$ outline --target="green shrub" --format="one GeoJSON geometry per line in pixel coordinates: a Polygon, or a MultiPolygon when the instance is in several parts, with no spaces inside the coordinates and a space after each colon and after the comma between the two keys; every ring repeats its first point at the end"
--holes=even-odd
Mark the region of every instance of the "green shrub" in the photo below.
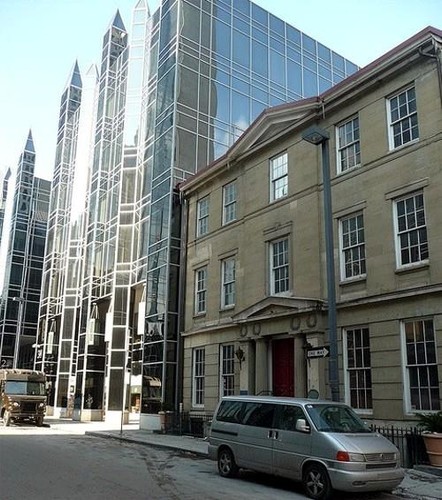
{"type": "Polygon", "coordinates": [[[442,433],[442,411],[437,411],[439,412],[417,414],[419,421],[418,426],[422,428],[424,431],[434,433],[442,433]]]}

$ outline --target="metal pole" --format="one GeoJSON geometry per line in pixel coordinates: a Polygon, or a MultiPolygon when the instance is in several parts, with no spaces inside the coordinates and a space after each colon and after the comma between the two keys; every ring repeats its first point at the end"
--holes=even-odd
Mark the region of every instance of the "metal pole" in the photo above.
{"type": "Polygon", "coordinates": [[[339,401],[339,377],[338,356],[337,333],[336,308],[335,273],[334,258],[333,227],[332,205],[329,152],[329,139],[322,141],[322,161],[324,192],[324,219],[325,229],[326,251],[327,286],[328,304],[328,322],[330,347],[329,368],[329,378],[332,400],[339,401]]]}
{"type": "Polygon", "coordinates": [[[20,337],[22,328],[23,318],[23,307],[24,299],[21,297],[13,297],[12,300],[18,302],[17,321],[16,333],[14,353],[13,362],[13,368],[18,368],[19,355],[20,343],[20,337]]]}

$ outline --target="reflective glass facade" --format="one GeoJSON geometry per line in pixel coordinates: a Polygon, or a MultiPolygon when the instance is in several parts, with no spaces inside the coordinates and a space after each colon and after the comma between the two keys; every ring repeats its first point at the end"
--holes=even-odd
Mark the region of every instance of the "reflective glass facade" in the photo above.
{"type": "Polygon", "coordinates": [[[0,367],[32,368],[34,360],[34,345],[36,337],[41,284],[48,215],[51,182],[34,177],[35,161],[35,152],[32,136],[30,132],[23,152],[20,157],[16,174],[10,222],[9,234],[3,234],[4,242],[7,246],[7,250],[3,281],[2,299],[0,309],[0,367]]]}
{"type": "Polygon", "coordinates": [[[161,398],[166,407],[178,408],[181,396],[180,338],[179,273],[180,223],[178,202],[173,189],[180,182],[222,155],[265,108],[304,97],[314,96],[330,87],[358,69],[355,65],[321,44],[249,1],[211,0],[165,1],[152,17],[149,45],[149,65],[144,153],[146,171],[152,172],[150,195],[150,225],[147,246],[146,322],[144,348],[142,413],[156,412],[158,404],[156,396],[150,397],[152,381],[162,386],[161,398]]]}

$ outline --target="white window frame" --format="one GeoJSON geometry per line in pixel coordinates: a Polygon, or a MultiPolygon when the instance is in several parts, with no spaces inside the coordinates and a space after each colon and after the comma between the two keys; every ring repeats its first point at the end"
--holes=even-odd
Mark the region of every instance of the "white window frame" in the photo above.
{"type": "Polygon", "coordinates": [[[194,348],[193,351],[192,376],[192,406],[196,408],[204,407],[205,389],[205,348],[194,348]]]}
{"type": "Polygon", "coordinates": [[[366,277],[365,230],[363,212],[358,212],[342,218],[339,220],[340,236],[340,258],[341,280],[348,281],[356,279],[360,279],[366,277]],[[346,230],[346,223],[351,224],[351,220],[354,220],[354,227],[346,230]],[[353,270],[359,266],[360,272],[357,274],[353,274],[353,270]],[[347,265],[350,265],[352,274],[348,274],[347,265]],[[362,227],[360,225],[362,220],[362,227]]]}
{"type": "Polygon", "coordinates": [[[389,139],[389,146],[390,150],[396,149],[419,140],[419,131],[417,109],[415,86],[411,86],[387,98],[388,135],[389,139]],[[395,136],[400,140],[395,143],[395,136]]]}
{"type": "Polygon", "coordinates": [[[207,265],[196,270],[195,271],[195,314],[197,315],[206,313],[207,301],[207,265]]]}
{"type": "Polygon", "coordinates": [[[224,186],[223,187],[223,225],[228,224],[236,220],[237,214],[236,215],[237,205],[236,207],[237,201],[236,182],[234,181],[224,186]]]}
{"type": "Polygon", "coordinates": [[[220,397],[234,395],[234,375],[235,357],[235,353],[234,344],[226,344],[220,346],[220,397]]]}
{"type": "Polygon", "coordinates": [[[225,259],[221,263],[221,308],[227,308],[234,307],[236,300],[236,260],[233,256],[225,259]]]}
{"type": "Polygon", "coordinates": [[[360,167],[361,163],[360,159],[361,155],[360,148],[360,136],[359,117],[355,116],[350,119],[340,124],[336,128],[337,160],[338,174],[342,174],[355,168],[360,167]]]}
{"type": "MultiPolygon", "coordinates": [[[[370,378],[372,373],[370,345],[370,336],[368,327],[359,326],[357,327],[350,327],[343,330],[343,347],[345,379],[344,381],[345,387],[345,399],[347,404],[352,405],[358,413],[369,414],[373,413],[373,394],[372,390],[373,388],[372,380],[367,381],[367,372],[370,371],[370,378]],[[363,392],[362,400],[366,403],[365,407],[360,402],[355,402],[352,397],[352,391],[363,392]],[[352,358],[354,362],[350,360],[349,349],[348,343],[351,337],[353,337],[353,354],[352,358]],[[366,349],[371,360],[368,367],[366,363],[366,349]],[[364,336],[368,336],[368,345],[362,345],[364,336]],[[351,382],[352,373],[356,374],[356,381],[351,382]],[[359,345],[356,345],[356,336],[359,336],[359,345]],[[371,401],[371,407],[367,404],[371,401]]],[[[360,395],[357,394],[358,401],[361,400],[360,395]]]]}
{"type": "Polygon", "coordinates": [[[270,201],[273,202],[282,198],[287,197],[288,193],[288,153],[284,152],[270,159],[270,201]]]}
{"type": "Polygon", "coordinates": [[[208,227],[209,221],[209,195],[197,201],[197,229],[196,234],[198,238],[207,234],[209,229],[208,227]]]}
{"type": "Polygon", "coordinates": [[[284,237],[270,242],[269,256],[270,282],[270,295],[287,295],[290,290],[290,274],[289,241],[288,237],[284,237]],[[285,248],[280,248],[284,251],[280,252],[278,250],[278,255],[281,255],[283,260],[279,262],[275,262],[275,252],[277,245],[279,248],[282,244],[285,248]],[[286,289],[277,291],[276,282],[282,283],[284,280],[287,284],[286,289]],[[282,271],[283,273],[286,269],[285,277],[277,279],[277,275],[282,271]]]}
{"type": "Polygon", "coordinates": [[[428,263],[429,261],[428,235],[425,210],[425,200],[423,190],[409,193],[399,198],[393,199],[394,224],[395,238],[396,260],[397,269],[404,269],[428,263]],[[403,204],[406,210],[410,200],[413,200],[413,211],[408,211],[404,213],[399,212],[399,204],[403,204]],[[402,253],[408,249],[409,262],[404,263],[402,253]],[[414,252],[418,252],[420,258],[412,260],[414,252]],[[417,205],[417,198],[422,198],[422,205],[417,205]],[[405,247],[402,243],[405,238],[409,241],[405,247]],[[399,222],[399,216],[405,222],[406,226],[399,222]],[[411,214],[414,214],[413,218],[409,218],[411,214]]]}
{"type": "Polygon", "coordinates": [[[437,347],[435,323],[433,318],[425,317],[424,318],[408,319],[401,322],[402,352],[402,360],[405,413],[412,414],[422,411],[427,412],[440,410],[440,399],[438,370],[437,347]],[[412,403],[410,375],[412,368],[416,370],[415,378],[418,384],[415,389],[419,392],[420,408],[416,408],[412,403]],[[435,406],[431,405],[431,397],[428,393],[429,407],[422,407],[422,395],[424,391],[429,392],[434,391],[435,406]],[[421,384],[419,379],[427,380],[431,380],[433,375],[434,385],[428,384],[427,385],[421,384]],[[414,343],[407,342],[407,337],[413,336],[414,343]],[[425,363],[418,362],[419,355],[424,358],[425,363]],[[417,349],[418,340],[420,344],[420,349],[417,349]],[[414,349],[409,346],[413,343],[414,349]],[[433,345],[429,351],[430,343],[433,345]],[[406,325],[410,325],[408,329],[406,325]]]}

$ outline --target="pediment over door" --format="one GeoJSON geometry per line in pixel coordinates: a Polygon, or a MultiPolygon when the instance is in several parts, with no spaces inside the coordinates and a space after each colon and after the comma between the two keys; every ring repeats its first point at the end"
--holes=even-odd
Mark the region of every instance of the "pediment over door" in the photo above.
{"type": "Polygon", "coordinates": [[[275,317],[291,316],[295,314],[304,314],[313,311],[319,311],[324,309],[325,302],[318,299],[291,297],[273,297],[268,297],[245,309],[232,317],[234,323],[254,322],[275,317]]]}

